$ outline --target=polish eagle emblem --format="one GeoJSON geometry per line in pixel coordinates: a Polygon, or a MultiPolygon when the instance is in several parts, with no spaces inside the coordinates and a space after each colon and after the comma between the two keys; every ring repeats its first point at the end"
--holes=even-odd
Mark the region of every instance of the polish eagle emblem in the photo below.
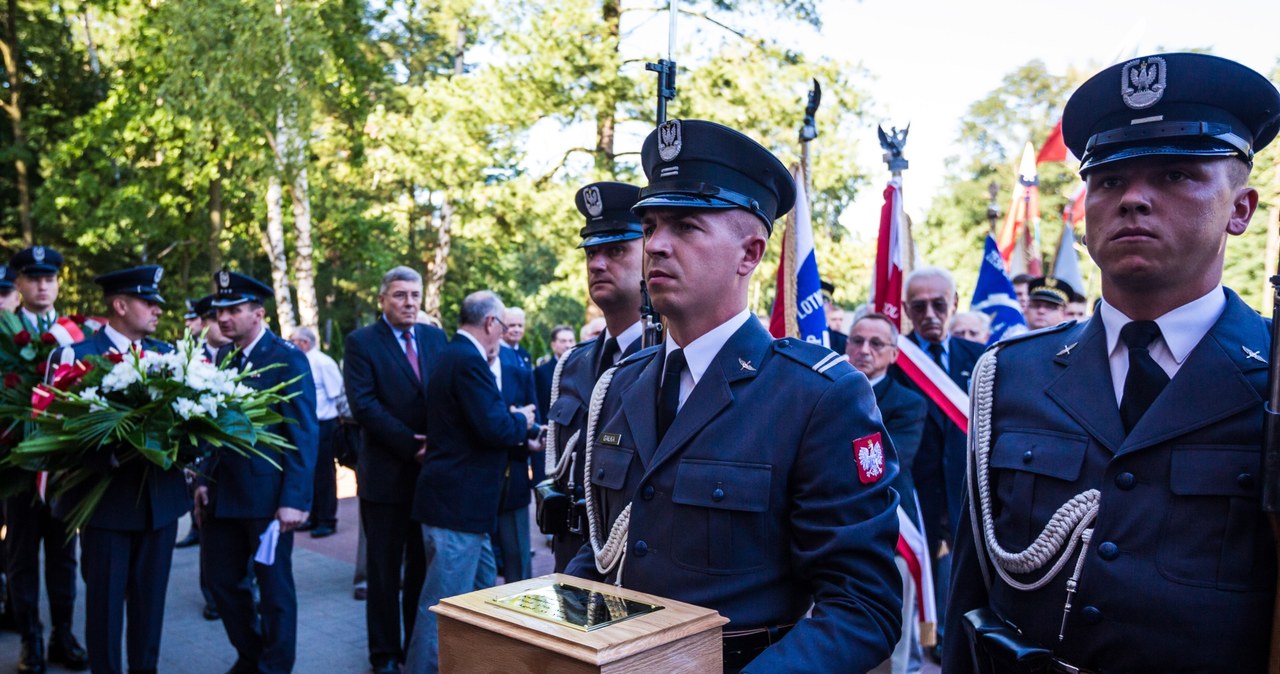
{"type": "Polygon", "coordinates": [[[660,159],[665,162],[671,162],[678,156],[682,148],[682,130],[681,123],[678,119],[668,121],[658,127],[658,150],[660,159]]]}
{"type": "Polygon", "coordinates": [[[154,277],[154,284],[159,284],[163,276],[164,271],[162,267],[157,267],[154,277]]]}
{"type": "Polygon", "coordinates": [[[881,435],[877,432],[854,441],[853,446],[857,467],[860,482],[865,485],[878,481],[885,471],[885,458],[881,435]]]}
{"type": "Polygon", "coordinates": [[[589,186],[584,189],[583,194],[583,199],[589,215],[592,217],[599,217],[603,211],[602,196],[597,186],[589,186]]]}
{"type": "Polygon", "coordinates": [[[1133,109],[1145,109],[1157,103],[1162,97],[1167,85],[1167,63],[1162,57],[1149,57],[1131,61],[1125,64],[1121,71],[1122,76],[1121,89],[1122,98],[1126,105],[1133,109]]]}

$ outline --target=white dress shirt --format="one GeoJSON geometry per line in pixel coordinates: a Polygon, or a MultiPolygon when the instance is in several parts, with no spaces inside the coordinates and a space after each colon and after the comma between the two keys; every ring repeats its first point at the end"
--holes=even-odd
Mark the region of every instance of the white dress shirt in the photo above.
{"type": "MultiPolygon", "coordinates": [[[[643,321],[637,321],[616,337],[618,348],[617,352],[612,355],[612,362],[604,364],[606,368],[617,364],[622,358],[622,356],[632,344],[643,336],[643,321]]],[[[600,338],[603,345],[611,336],[606,329],[600,338]]]]}
{"type": "MultiPolygon", "coordinates": [[[[667,348],[666,359],[676,352],[683,349],[686,361],[686,369],[682,372],[679,402],[677,410],[681,409],[692,391],[731,336],[749,320],[754,318],[749,310],[744,310],[710,331],[699,337],[683,348],[667,348]]],[[[677,346],[672,339],[667,346],[677,346]]],[[[666,363],[664,360],[664,373],[666,363]]]]}
{"type": "MultiPolygon", "coordinates": [[[[1226,297],[1222,286],[1218,285],[1204,296],[1181,306],[1155,319],[1161,331],[1161,336],[1151,343],[1148,350],[1154,360],[1172,379],[1193,349],[1209,331],[1225,309],[1226,297]]],[[[1131,319],[1108,303],[1104,297],[1099,310],[1106,334],[1108,358],[1117,405],[1121,403],[1128,367],[1128,348],[1120,339],[1120,331],[1131,319]]]]}
{"type": "Polygon", "coordinates": [[[336,419],[339,415],[339,410],[341,402],[345,397],[342,375],[337,363],[329,356],[320,351],[318,347],[313,347],[306,355],[310,365],[315,383],[317,396],[317,417],[319,421],[336,419]]]}

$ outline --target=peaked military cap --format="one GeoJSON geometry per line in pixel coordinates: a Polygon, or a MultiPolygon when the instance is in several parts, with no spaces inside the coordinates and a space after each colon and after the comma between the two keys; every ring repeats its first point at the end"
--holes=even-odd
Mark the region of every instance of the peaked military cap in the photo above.
{"type": "Polygon", "coordinates": [[[1081,174],[1106,163],[1142,156],[1162,155],[1211,157],[1236,156],[1247,162],[1274,138],[1280,125],[1280,93],[1264,76],[1241,64],[1215,56],[1189,53],[1169,53],[1141,57],[1107,68],[1084,83],[1072,96],[1065,107],[1062,123],[1065,144],[1082,160],[1081,174]]]}
{"type": "Polygon", "coordinates": [[[106,273],[95,277],[92,281],[102,288],[104,296],[109,296],[121,294],[133,296],[151,302],[164,305],[165,301],[159,292],[158,285],[163,276],[163,268],[158,265],[145,265],[106,273]]]}
{"type": "Polygon", "coordinates": [[[265,303],[266,299],[273,296],[273,291],[271,287],[251,277],[224,269],[215,275],[216,291],[212,297],[211,306],[215,308],[229,307],[238,305],[246,302],[265,303]]]}
{"type": "Polygon", "coordinates": [[[8,265],[0,265],[0,291],[12,291],[15,287],[14,283],[17,275],[12,266],[8,265]]]}
{"type": "Polygon", "coordinates": [[[640,238],[643,234],[640,218],[631,211],[637,202],[640,189],[633,185],[617,182],[597,182],[585,186],[578,191],[575,197],[575,203],[578,209],[586,218],[586,226],[579,231],[583,239],[580,248],[640,238]]]}
{"type": "Polygon", "coordinates": [[[1043,276],[1032,279],[1028,285],[1028,299],[1033,300],[1040,300],[1063,306],[1077,296],[1073,287],[1067,282],[1052,276],[1043,276]]]}
{"type": "Polygon", "coordinates": [[[51,276],[59,273],[64,261],[62,255],[52,248],[44,246],[32,246],[17,252],[11,259],[9,264],[19,275],[36,276],[51,276]]]}
{"type": "Polygon", "coordinates": [[[742,208],[760,217],[771,235],[775,219],[787,213],[794,204],[796,192],[792,175],[771,152],[744,134],[708,120],[668,120],[649,134],[642,147],[642,164],[649,183],[640,193],[640,200],[633,209],[639,214],[650,207],[721,209],[742,208]]]}
{"type": "Polygon", "coordinates": [[[196,308],[196,304],[198,300],[189,298],[184,301],[185,311],[183,315],[183,320],[192,320],[200,317],[200,315],[196,308]]]}
{"type": "Polygon", "coordinates": [[[216,295],[211,294],[194,301],[193,308],[196,315],[202,318],[213,317],[216,313],[216,308],[212,305],[216,295]]]}

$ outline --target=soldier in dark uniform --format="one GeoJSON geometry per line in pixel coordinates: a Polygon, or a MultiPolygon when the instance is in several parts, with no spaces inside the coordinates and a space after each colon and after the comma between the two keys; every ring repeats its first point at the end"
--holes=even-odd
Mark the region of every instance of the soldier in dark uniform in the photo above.
{"type": "Polygon", "coordinates": [[[643,350],[600,377],[591,401],[585,458],[590,538],[567,572],[716,609],[730,620],[723,639],[726,672],[824,671],[850,673],[867,672],[888,658],[901,632],[901,583],[893,558],[897,534],[896,460],[866,378],[830,349],[792,339],[774,340],[746,307],[751,276],[764,254],[774,220],[792,207],[796,192],[789,172],[770,152],[742,134],[721,125],[697,120],[671,120],[651,133],[643,145],[642,162],[649,181],[634,209],[643,217],[648,282],[656,309],[667,319],[668,335],[662,347],[643,350]]]}
{"type": "MultiPolygon", "coordinates": [[[[9,265],[0,265],[0,312],[12,312],[20,306],[21,298],[14,285],[16,274],[9,265]]],[[[12,613],[8,593],[6,561],[7,557],[4,544],[4,539],[0,537],[0,629],[12,628],[12,613]]],[[[0,503],[0,528],[4,527],[4,508],[0,503]]]]}
{"type": "Polygon", "coordinates": [[[265,327],[263,303],[273,294],[270,287],[250,277],[224,270],[216,275],[217,290],[214,301],[222,334],[232,342],[219,349],[218,362],[231,358],[231,368],[259,371],[242,382],[260,391],[294,380],[280,392],[294,397],[276,407],[278,414],[294,423],[280,423],[268,429],[283,436],[296,448],[273,457],[279,468],[260,457],[247,457],[224,451],[215,455],[196,495],[197,512],[201,520],[203,567],[225,629],[239,656],[231,672],[272,674],[291,671],[296,657],[297,603],[291,560],[294,530],[304,522],[311,506],[314,468],[318,445],[315,388],[306,354],[265,327]],[[271,565],[255,560],[260,539],[277,522],[279,535],[271,565]],[[242,582],[250,562],[260,589],[260,601],[256,607],[250,589],[242,582]]]}
{"type": "Polygon", "coordinates": [[[948,622],[957,638],[969,627],[975,639],[947,638],[943,666],[947,673],[1031,671],[1005,664],[1014,643],[1052,672],[1264,672],[1266,668],[1277,570],[1273,538],[1259,504],[1263,469],[1261,444],[1270,326],[1221,282],[1227,236],[1243,234],[1258,204],[1258,192],[1246,185],[1254,153],[1269,144],[1280,127],[1280,93],[1266,78],[1240,64],[1203,54],[1161,54],[1109,67],[1085,83],[1069,100],[1062,119],[1065,143],[1079,157],[1087,188],[1087,245],[1101,272],[1103,301],[1087,323],[1069,323],[1005,341],[986,353],[974,370],[969,502],[958,530],[948,622]]]}
{"type": "Polygon", "coordinates": [[[555,571],[562,572],[585,543],[583,460],[582,454],[588,405],[593,387],[601,374],[621,359],[640,350],[643,327],[640,320],[642,265],[641,219],[630,211],[638,199],[639,188],[624,183],[602,182],[586,185],[578,191],[574,201],[587,222],[580,232],[587,266],[589,296],[603,313],[607,328],[600,336],[580,343],[559,360],[552,378],[552,402],[548,416],[548,439],[545,459],[547,476],[554,479],[558,489],[569,496],[573,504],[567,521],[543,522],[544,533],[554,534],[555,571]]]}
{"type": "MultiPolygon", "coordinates": [[[[16,630],[22,635],[22,649],[18,669],[21,674],[40,674],[46,670],[43,630],[39,614],[40,552],[43,540],[45,581],[53,627],[47,658],[77,671],[88,667],[86,654],[72,632],[75,595],[76,537],[69,534],[65,523],[54,512],[35,487],[38,477],[32,474],[33,490],[4,499],[7,534],[8,577],[16,630]]],[[[84,337],[80,330],[70,319],[59,316],[54,306],[58,293],[62,254],[47,246],[33,246],[17,252],[8,266],[16,272],[15,285],[22,296],[22,304],[16,311],[28,332],[36,339],[48,332],[66,346],[84,337]]]]}
{"type": "MultiPolygon", "coordinates": [[[[112,473],[112,480],[92,516],[80,532],[83,576],[85,581],[86,639],[90,668],[95,673],[123,673],[121,647],[127,607],[128,627],[128,671],[134,674],[156,672],[166,592],[179,519],[188,508],[185,480],[180,470],[162,470],[141,458],[119,465],[108,446],[99,451],[103,470],[112,473]]],[[[151,338],[165,302],[157,289],[164,270],[160,266],[148,265],[104,274],[95,278],[105,297],[108,321],[103,329],[63,353],[65,361],[134,350],[164,353],[172,351],[171,345],[151,338]]],[[[88,493],[87,487],[66,492],[53,501],[54,516],[65,519],[88,493]]]]}

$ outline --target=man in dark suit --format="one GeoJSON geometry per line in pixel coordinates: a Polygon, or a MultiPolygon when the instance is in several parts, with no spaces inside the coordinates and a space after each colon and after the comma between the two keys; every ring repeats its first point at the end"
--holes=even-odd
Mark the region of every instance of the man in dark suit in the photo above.
{"type": "Polygon", "coordinates": [[[598,336],[582,342],[566,354],[558,364],[559,388],[550,394],[553,400],[547,416],[548,428],[544,465],[546,476],[555,478],[556,489],[569,496],[572,505],[564,521],[542,522],[543,533],[554,534],[555,571],[562,572],[586,541],[583,463],[587,414],[593,388],[602,373],[624,358],[640,350],[644,331],[640,316],[642,272],[642,224],[631,209],[639,199],[640,187],[616,182],[600,182],[584,186],[575,195],[575,204],[586,221],[580,232],[587,270],[588,291],[592,301],[601,309],[607,329],[598,336]]]}
{"type": "Polygon", "coordinates": [[[538,410],[540,418],[545,419],[549,409],[553,376],[557,364],[567,351],[574,346],[576,341],[573,328],[567,325],[557,325],[550,332],[550,347],[553,355],[535,368],[534,373],[535,386],[538,399],[538,410]]]}
{"type": "Polygon", "coordinates": [[[533,369],[533,362],[531,354],[520,344],[526,328],[526,314],[522,308],[512,307],[506,309],[501,319],[506,327],[501,344],[502,348],[508,349],[516,355],[525,368],[533,369]]]}
{"type": "Polygon", "coordinates": [[[363,444],[356,460],[361,522],[367,539],[367,586],[366,624],[370,662],[375,674],[395,674],[403,662],[414,621],[426,566],[420,526],[410,517],[417,478],[428,441],[426,423],[426,388],[435,360],[448,341],[443,330],[417,322],[423,287],[420,273],[402,265],[389,270],[382,279],[378,296],[382,312],[378,320],[349,334],[345,342],[344,370],[348,401],[363,433],[363,444]]]}
{"type": "MultiPolygon", "coordinates": [[[[950,573],[949,549],[953,547],[955,524],[960,516],[963,495],[967,433],[947,416],[943,409],[895,364],[890,369],[890,376],[928,401],[928,413],[917,453],[911,467],[930,553],[935,565],[935,599],[941,619],[945,611],[950,573]]],[[[958,300],[953,277],[945,269],[928,266],[915,269],[906,279],[904,314],[911,320],[914,330],[907,336],[943,370],[961,391],[968,392],[972,369],[984,347],[980,344],[952,337],[946,330],[958,300]]]]}
{"type": "Polygon", "coordinates": [[[280,393],[294,396],[275,410],[291,423],[276,424],[268,429],[283,436],[296,448],[273,456],[279,468],[261,457],[247,457],[220,450],[196,494],[196,504],[202,523],[202,552],[204,568],[225,629],[238,657],[231,673],[281,673],[291,671],[296,657],[297,603],[291,560],[294,530],[305,522],[312,498],[314,465],[318,446],[315,389],[307,357],[292,344],[272,333],[264,324],[264,301],[273,294],[270,287],[252,278],[224,270],[216,274],[215,305],[222,334],[232,342],[218,351],[220,364],[230,358],[229,366],[241,371],[257,371],[242,382],[260,391],[291,381],[280,393]],[[251,591],[243,583],[244,571],[251,563],[261,594],[256,608],[251,591]],[[270,565],[254,558],[265,538],[266,546],[279,531],[270,565]]]}
{"type": "MultiPolygon", "coordinates": [[[[888,369],[898,358],[898,329],[886,315],[870,312],[855,318],[847,339],[846,351],[851,364],[866,376],[873,389],[886,429],[899,458],[900,470],[892,485],[899,496],[900,531],[908,525],[922,531],[910,467],[918,450],[928,406],[922,397],[888,376],[888,369]]],[[[907,562],[900,550],[895,559],[903,579],[904,592],[902,634],[892,656],[889,671],[896,673],[909,671],[911,662],[920,656],[919,614],[915,600],[918,590],[907,562]]]]}
{"type": "Polygon", "coordinates": [[[888,657],[900,633],[901,583],[892,558],[898,527],[894,453],[865,377],[828,348],[792,339],[774,340],[746,307],[752,274],[764,255],[774,219],[791,209],[796,193],[789,170],[765,148],[732,129],[700,120],[670,120],[650,134],[642,148],[642,165],[650,181],[635,208],[643,218],[648,282],[655,308],[668,320],[663,347],[642,350],[599,379],[594,396],[603,403],[591,412],[585,453],[590,541],[571,562],[567,572],[711,608],[728,618],[723,644],[726,672],[829,671],[856,674],[868,672],[888,657]]]}
{"type": "MultiPolygon", "coordinates": [[[[495,562],[506,583],[531,578],[531,555],[528,506],[531,500],[531,458],[541,464],[540,439],[519,442],[511,448],[508,468],[504,474],[502,495],[494,538],[495,562]]],[[[519,408],[535,405],[535,421],[541,422],[542,417],[536,413],[536,395],[532,370],[524,367],[518,355],[511,349],[499,349],[490,364],[500,385],[502,395],[509,407],[519,408]]],[[[535,466],[534,477],[540,481],[543,472],[540,466],[535,466]]]]}
{"type": "Polygon", "coordinates": [[[1140,57],[1105,69],[1079,87],[1064,108],[1063,141],[1081,160],[1080,172],[1086,182],[1086,244],[1100,271],[1102,300],[1091,318],[1001,341],[975,367],[970,506],[957,532],[949,632],[975,625],[976,640],[947,638],[943,672],[1009,672],[1010,646],[1051,650],[1017,671],[1085,672],[1266,672],[1268,665],[1276,585],[1276,541],[1260,504],[1267,476],[1263,431],[1272,325],[1221,284],[1227,238],[1245,233],[1260,201],[1258,191],[1248,186],[1252,160],[1280,131],[1280,92],[1266,77],[1238,63],[1205,54],[1171,53],[1140,57]]]}
{"type": "MultiPolygon", "coordinates": [[[[179,519],[189,508],[185,480],[180,469],[164,470],[138,457],[119,465],[108,446],[100,452],[103,469],[110,472],[112,479],[91,519],[80,530],[83,577],[85,581],[85,635],[90,668],[95,673],[122,674],[121,638],[128,613],[128,671],[135,674],[156,671],[167,586],[179,519]]],[[[171,345],[151,338],[165,302],[157,289],[164,270],[159,266],[149,265],[104,274],[93,279],[104,291],[108,321],[102,330],[64,352],[65,361],[80,360],[89,356],[134,351],[166,353],[172,351],[171,345]]],[[[55,515],[65,520],[87,494],[87,487],[62,493],[52,504],[55,515]]]]}
{"type": "MultiPolygon", "coordinates": [[[[42,674],[46,669],[43,632],[39,609],[41,550],[43,546],[45,583],[53,629],[49,640],[48,659],[74,670],[82,670],[88,667],[87,655],[72,632],[76,585],[76,535],[52,512],[51,505],[36,488],[4,499],[8,582],[15,627],[23,639],[18,671],[22,674],[42,674]]],[[[64,347],[83,339],[84,334],[74,321],[59,315],[54,306],[59,295],[62,255],[48,246],[32,246],[19,251],[10,260],[9,267],[17,273],[14,282],[22,302],[15,312],[34,340],[50,334],[64,347]]],[[[31,473],[31,483],[34,488],[39,477],[31,473]]]]}
{"type": "Polygon", "coordinates": [[[458,334],[440,354],[428,383],[426,412],[429,441],[413,505],[413,518],[422,523],[424,542],[429,560],[405,670],[414,674],[436,673],[439,669],[435,614],[428,610],[442,598],[494,585],[495,565],[489,533],[495,530],[503,480],[511,449],[536,436],[540,429],[534,423],[534,405],[512,409],[504,400],[488,363],[489,354],[497,349],[506,326],[502,323],[503,303],[493,292],[482,291],[469,294],[460,305],[458,334]]]}

